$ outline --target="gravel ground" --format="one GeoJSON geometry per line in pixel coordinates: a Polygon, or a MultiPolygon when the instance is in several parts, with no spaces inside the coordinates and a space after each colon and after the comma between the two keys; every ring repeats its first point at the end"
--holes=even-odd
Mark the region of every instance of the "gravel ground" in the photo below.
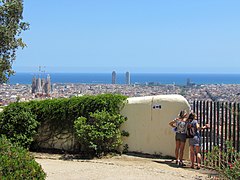
{"type": "Polygon", "coordinates": [[[80,180],[78,179],[85,180],[124,180],[122,179],[133,180],[137,179],[140,180],[150,180],[168,179],[172,180],[191,179],[200,180],[205,179],[209,179],[209,174],[213,174],[213,172],[202,168],[201,170],[191,169],[188,163],[186,167],[182,168],[177,167],[176,164],[169,159],[152,158],[135,156],[131,155],[124,155],[105,158],[100,159],[84,160],[81,159],[67,158],[69,160],[63,160],[62,155],[41,153],[34,153],[35,158],[38,163],[42,166],[44,170],[47,174],[47,180],[80,180]]]}

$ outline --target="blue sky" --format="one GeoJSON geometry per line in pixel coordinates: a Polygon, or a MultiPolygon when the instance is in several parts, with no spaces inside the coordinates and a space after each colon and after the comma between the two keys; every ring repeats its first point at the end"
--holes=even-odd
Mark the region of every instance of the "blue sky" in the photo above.
{"type": "Polygon", "coordinates": [[[17,55],[17,59],[14,63],[13,69],[17,72],[38,72],[38,66],[44,66],[45,72],[111,72],[114,70],[118,72],[124,72],[129,71],[133,73],[224,73],[240,73],[240,0],[234,0],[124,0],[24,0],[24,20],[30,23],[30,30],[26,31],[22,34],[24,40],[28,47],[23,49],[19,49],[17,55]]]}

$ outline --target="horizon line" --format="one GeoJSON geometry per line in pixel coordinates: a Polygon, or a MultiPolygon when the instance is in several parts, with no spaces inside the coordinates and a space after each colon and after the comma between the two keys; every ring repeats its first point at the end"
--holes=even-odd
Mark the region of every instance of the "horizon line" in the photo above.
{"type": "MultiPolygon", "coordinates": [[[[129,72],[131,74],[240,74],[240,72],[220,72],[222,73],[218,72],[135,72],[127,71],[123,72],[121,71],[119,72],[115,71],[118,74],[126,74],[124,73],[129,72]]],[[[40,74],[110,74],[114,71],[109,72],[89,72],[91,71],[87,72],[53,72],[55,71],[49,72],[41,72],[25,71],[18,71],[20,72],[15,71],[15,74],[19,73],[23,73],[40,74]]]]}

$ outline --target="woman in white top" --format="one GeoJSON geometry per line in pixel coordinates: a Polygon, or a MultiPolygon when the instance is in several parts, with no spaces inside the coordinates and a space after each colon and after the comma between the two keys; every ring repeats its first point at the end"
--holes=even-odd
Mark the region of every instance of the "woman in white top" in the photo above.
{"type": "Polygon", "coordinates": [[[179,117],[175,119],[170,122],[169,123],[170,126],[176,128],[176,133],[175,137],[176,143],[175,150],[176,164],[178,164],[180,166],[185,166],[185,164],[183,162],[183,155],[186,139],[186,132],[187,124],[186,119],[187,121],[187,115],[186,111],[181,111],[178,116],[179,117]]]}

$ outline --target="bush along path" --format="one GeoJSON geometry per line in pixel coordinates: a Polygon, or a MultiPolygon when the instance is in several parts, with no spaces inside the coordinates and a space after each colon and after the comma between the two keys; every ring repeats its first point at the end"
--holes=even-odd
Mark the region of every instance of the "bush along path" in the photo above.
{"type": "Polygon", "coordinates": [[[4,136],[0,136],[0,179],[22,179],[26,180],[31,179],[37,179],[41,180],[45,179],[46,175],[41,166],[37,163],[32,155],[25,149],[24,148],[12,143],[4,136]]]}

